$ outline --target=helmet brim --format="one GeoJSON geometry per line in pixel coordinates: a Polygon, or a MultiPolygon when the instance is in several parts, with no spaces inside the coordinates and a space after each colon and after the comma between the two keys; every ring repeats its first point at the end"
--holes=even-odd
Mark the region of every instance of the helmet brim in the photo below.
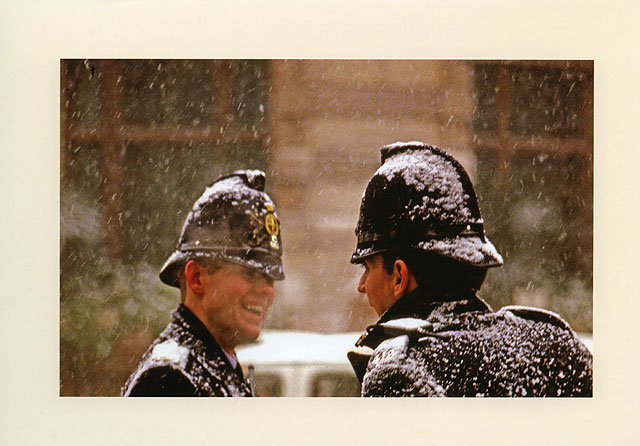
{"type": "Polygon", "coordinates": [[[374,244],[366,247],[357,247],[350,260],[353,264],[363,263],[365,259],[375,255],[380,254],[395,248],[405,248],[421,250],[433,252],[470,265],[483,268],[496,267],[502,266],[504,263],[502,256],[498,253],[495,247],[488,239],[477,236],[457,236],[425,240],[412,244],[390,248],[374,244]]]}
{"type": "Polygon", "coordinates": [[[280,257],[276,255],[252,252],[260,255],[247,255],[246,252],[241,255],[230,249],[222,249],[219,251],[183,251],[177,250],[167,259],[159,274],[160,280],[165,284],[179,288],[178,271],[185,263],[189,259],[215,259],[230,263],[236,264],[264,274],[274,280],[283,280],[284,276],[282,262],[280,257]]]}

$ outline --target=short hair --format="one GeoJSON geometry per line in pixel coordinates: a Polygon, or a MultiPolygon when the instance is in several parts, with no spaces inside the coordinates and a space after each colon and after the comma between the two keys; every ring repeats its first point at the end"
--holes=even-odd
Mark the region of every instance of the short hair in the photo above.
{"type": "Polygon", "coordinates": [[[486,268],[473,266],[444,256],[434,252],[415,249],[401,249],[381,252],[383,267],[388,273],[392,273],[395,261],[400,259],[406,263],[409,270],[415,277],[418,287],[430,291],[439,296],[454,298],[466,297],[477,292],[483,284],[487,272],[486,268]]]}
{"type": "Polygon", "coordinates": [[[217,271],[222,268],[225,262],[217,258],[205,257],[189,257],[180,264],[177,270],[177,279],[179,283],[181,292],[181,296],[183,303],[186,295],[186,283],[184,271],[186,263],[190,260],[195,260],[199,264],[206,269],[209,274],[213,274],[217,271]]]}

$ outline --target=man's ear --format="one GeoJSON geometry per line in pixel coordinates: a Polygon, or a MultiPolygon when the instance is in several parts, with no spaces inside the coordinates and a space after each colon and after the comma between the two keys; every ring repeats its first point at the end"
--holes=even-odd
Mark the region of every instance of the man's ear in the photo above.
{"type": "Polygon", "coordinates": [[[399,259],[394,262],[392,276],[394,297],[400,297],[406,293],[411,291],[417,287],[417,283],[414,277],[403,260],[399,259]]]}
{"type": "Polygon", "coordinates": [[[203,267],[195,260],[191,259],[185,265],[185,281],[187,286],[194,294],[199,295],[204,294],[204,287],[202,283],[201,276],[203,267]]]}

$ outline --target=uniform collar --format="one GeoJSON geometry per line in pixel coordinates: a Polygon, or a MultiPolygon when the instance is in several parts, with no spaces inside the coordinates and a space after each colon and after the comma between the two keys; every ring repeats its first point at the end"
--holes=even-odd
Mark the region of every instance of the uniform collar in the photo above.
{"type": "Polygon", "coordinates": [[[213,336],[195,314],[187,307],[183,304],[180,304],[173,314],[174,319],[188,326],[190,331],[196,338],[200,340],[207,350],[213,354],[218,356],[226,363],[227,367],[234,371],[243,377],[242,372],[236,358],[236,362],[234,365],[230,358],[217,342],[213,336]]]}
{"type": "Polygon", "coordinates": [[[435,311],[437,310],[444,313],[460,313],[472,311],[492,311],[491,307],[484,301],[471,292],[466,296],[458,296],[454,298],[444,295],[435,295],[422,288],[417,288],[403,296],[390,307],[380,318],[377,323],[378,324],[396,319],[409,317],[421,319],[425,319],[435,311]]]}
{"type": "Polygon", "coordinates": [[[404,295],[397,301],[384,313],[381,316],[377,323],[379,324],[390,320],[407,317],[424,318],[433,311],[436,305],[434,302],[429,299],[424,298],[422,290],[419,288],[404,295]]]}
{"type": "Polygon", "coordinates": [[[486,302],[474,294],[455,300],[442,297],[435,299],[423,290],[419,288],[402,297],[385,312],[375,325],[370,325],[356,343],[356,348],[351,350],[347,355],[358,378],[361,383],[370,357],[376,347],[383,341],[393,336],[387,333],[381,324],[397,319],[408,318],[414,318],[432,322],[438,327],[447,326],[456,319],[455,315],[471,312],[489,313],[493,311],[486,302]]]}
{"type": "Polygon", "coordinates": [[[357,342],[356,345],[374,348],[383,340],[388,337],[381,328],[380,324],[396,319],[413,318],[438,322],[453,320],[455,315],[471,312],[489,313],[493,311],[489,304],[474,294],[457,300],[442,298],[435,300],[419,288],[402,297],[387,310],[374,325],[369,326],[366,331],[357,342]]]}

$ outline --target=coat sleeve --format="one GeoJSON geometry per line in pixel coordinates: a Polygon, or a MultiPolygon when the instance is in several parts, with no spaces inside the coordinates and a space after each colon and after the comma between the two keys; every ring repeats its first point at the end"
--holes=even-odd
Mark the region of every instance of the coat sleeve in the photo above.
{"type": "Polygon", "coordinates": [[[139,397],[190,397],[197,396],[196,389],[189,379],[179,370],[169,367],[155,367],[146,371],[137,379],[128,396],[139,397]]]}

